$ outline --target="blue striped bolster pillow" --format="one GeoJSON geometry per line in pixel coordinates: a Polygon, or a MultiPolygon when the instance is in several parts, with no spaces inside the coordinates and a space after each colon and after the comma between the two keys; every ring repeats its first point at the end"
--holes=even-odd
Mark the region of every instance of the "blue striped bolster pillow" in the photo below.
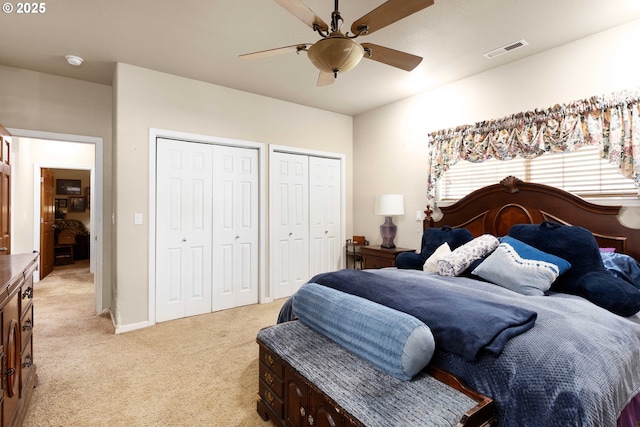
{"type": "Polygon", "coordinates": [[[409,380],[424,368],[432,358],[435,347],[435,342],[431,331],[424,323],[413,316],[365,299],[314,283],[306,283],[292,296],[292,308],[294,313],[302,323],[322,334],[383,371],[402,380],[409,380]]]}

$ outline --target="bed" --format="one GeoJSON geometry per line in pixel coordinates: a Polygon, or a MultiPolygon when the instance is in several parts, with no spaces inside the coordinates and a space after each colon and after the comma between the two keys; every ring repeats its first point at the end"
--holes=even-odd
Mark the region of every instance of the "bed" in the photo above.
{"type": "MultiPolygon", "coordinates": [[[[435,221],[428,215],[424,224],[425,236],[443,230],[469,231],[471,239],[450,250],[450,254],[472,242],[496,240],[496,244],[461,274],[447,275],[416,269],[391,268],[358,272],[344,271],[313,277],[307,285],[330,290],[415,316],[430,328],[435,339],[435,348],[427,364],[451,373],[472,389],[493,399],[498,426],[634,426],[640,423],[640,332],[640,291],[630,279],[605,270],[604,262],[592,260],[591,239],[595,242],[597,254],[616,253],[633,263],[640,258],[640,229],[627,228],[617,220],[620,207],[596,205],[553,187],[524,182],[514,177],[507,177],[499,183],[477,190],[451,206],[442,207],[442,220],[435,221]],[[532,293],[500,285],[470,272],[481,272],[479,266],[500,249],[517,247],[540,252],[551,257],[560,269],[549,289],[535,288],[532,293]],[[504,318],[516,319],[495,337],[477,347],[471,341],[504,318]],[[587,239],[589,245],[578,239],[577,245],[560,247],[567,232],[587,239]],[[479,328],[470,332],[474,338],[464,335],[466,326],[479,328]],[[466,308],[477,304],[480,310],[470,314],[466,308]],[[426,308],[421,305],[427,299],[435,304],[426,308]],[[563,268],[564,257],[573,263],[563,268]],[[416,299],[420,301],[421,307],[414,307],[416,299]],[[610,293],[619,300],[612,302],[610,293]]],[[[295,294],[283,306],[278,323],[299,319],[325,323],[324,303],[313,309],[295,300],[299,295],[295,294]]],[[[535,282],[534,275],[520,275],[519,283],[535,282]]],[[[434,254],[422,254],[421,264],[434,254]]],[[[452,259],[444,255],[439,261],[452,259]]],[[[370,359],[376,364],[379,356],[370,359]]]]}

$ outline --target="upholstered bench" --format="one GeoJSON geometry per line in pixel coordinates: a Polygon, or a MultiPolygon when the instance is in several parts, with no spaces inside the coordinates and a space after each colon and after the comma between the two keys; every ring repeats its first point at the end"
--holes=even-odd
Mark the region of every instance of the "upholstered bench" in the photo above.
{"type": "Polygon", "coordinates": [[[276,425],[311,426],[317,425],[340,426],[425,426],[495,426],[492,400],[463,386],[454,376],[437,369],[428,367],[409,381],[399,379],[383,372],[359,357],[298,321],[292,321],[266,328],[258,332],[257,341],[260,347],[259,378],[259,388],[257,410],[264,420],[272,420],[276,425]]]}

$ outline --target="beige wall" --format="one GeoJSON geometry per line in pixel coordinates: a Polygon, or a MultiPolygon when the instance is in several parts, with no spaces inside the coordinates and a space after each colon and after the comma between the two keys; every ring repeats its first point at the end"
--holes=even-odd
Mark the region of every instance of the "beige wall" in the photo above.
{"type": "MultiPolygon", "coordinates": [[[[399,228],[395,242],[398,246],[416,248],[420,246],[421,223],[416,220],[416,211],[424,209],[426,200],[427,134],[432,131],[494,118],[498,118],[517,112],[547,107],[591,96],[640,87],[640,21],[631,23],[459,81],[441,88],[354,117],[354,234],[365,235],[374,245],[381,242],[379,226],[384,220],[373,215],[374,196],[384,193],[401,193],[405,195],[405,215],[394,219],[399,228]]],[[[640,228],[640,207],[636,206],[625,209],[622,221],[626,225],[640,228]]]]}
{"type": "Polygon", "coordinates": [[[115,253],[117,268],[116,322],[123,327],[147,322],[148,316],[148,275],[149,232],[147,221],[149,217],[149,129],[154,128],[203,135],[340,153],[346,155],[346,222],[347,236],[352,232],[351,178],[352,150],[352,117],[328,112],[163,73],[124,64],[117,64],[114,80],[114,150],[116,201],[115,205],[116,231],[115,253]],[[135,212],[143,213],[144,225],[133,225],[135,212]]]}
{"type": "MultiPolygon", "coordinates": [[[[112,207],[111,176],[112,118],[112,90],[110,86],[92,83],[0,65],[0,123],[6,127],[35,131],[96,137],[102,138],[104,151],[102,160],[103,180],[103,205],[102,216],[106,219],[111,217],[112,207]]],[[[110,307],[112,291],[111,284],[111,229],[110,222],[105,220],[99,233],[104,249],[102,282],[103,286],[102,302],[105,309],[110,307]]],[[[26,233],[33,233],[33,226],[26,229],[20,227],[15,230],[15,234],[26,233]]],[[[24,187],[15,179],[14,184],[23,191],[24,187]]],[[[19,221],[19,217],[14,216],[14,220],[19,221]]],[[[29,183],[29,189],[34,187],[29,183]]],[[[31,183],[33,178],[28,178],[31,183]]]]}

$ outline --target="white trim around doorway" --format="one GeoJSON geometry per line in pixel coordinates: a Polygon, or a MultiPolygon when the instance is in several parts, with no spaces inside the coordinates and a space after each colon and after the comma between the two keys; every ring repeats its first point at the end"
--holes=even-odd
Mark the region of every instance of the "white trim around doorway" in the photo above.
{"type": "MultiPolygon", "coordinates": [[[[90,222],[91,239],[90,244],[90,255],[91,269],[94,273],[94,290],[95,313],[102,314],[110,309],[103,307],[103,238],[102,234],[103,228],[103,202],[102,198],[103,192],[103,168],[104,146],[103,138],[99,137],[48,132],[14,128],[7,128],[12,137],[19,138],[30,138],[34,139],[95,144],[95,164],[91,172],[92,198],[91,202],[92,210],[90,222]]],[[[40,167],[47,167],[66,168],[62,165],[35,165],[39,175],[34,181],[34,230],[38,230],[34,235],[33,248],[39,251],[40,245],[40,214],[39,210],[40,204],[40,177],[39,173],[40,167]]]]}

